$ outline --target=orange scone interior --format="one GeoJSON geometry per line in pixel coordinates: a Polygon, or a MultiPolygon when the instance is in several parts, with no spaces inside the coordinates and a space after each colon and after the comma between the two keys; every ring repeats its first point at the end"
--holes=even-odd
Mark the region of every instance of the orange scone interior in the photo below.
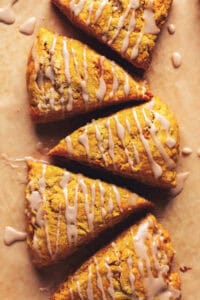
{"type": "Polygon", "coordinates": [[[28,182],[26,190],[26,220],[28,237],[27,241],[35,265],[39,267],[49,265],[70,255],[81,245],[88,242],[99,234],[99,233],[120,221],[133,212],[137,212],[141,209],[150,208],[151,206],[150,202],[127,190],[98,180],[91,179],[79,174],[74,174],[63,169],[50,165],[30,161],[28,164],[28,182]]]}
{"type": "Polygon", "coordinates": [[[120,175],[136,179],[145,183],[152,185],[169,188],[176,185],[176,167],[179,151],[179,132],[176,120],[166,104],[164,104],[158,97],[154,97],[150,102],[126,109],[120,111],[110,116],[92,122],[76,130],[64,139],[50,151],[50,155],[62,156],[68,158],[113,172],[120,175]]]}
{"type": "Polygon", "coordinates": [[[132,77],[123,69],[112,61],[98,54],[86,45],[76,40],[66,37],[60,36],[43,28],[39,31],[29,58],[27,69],[27,85],[30,97],[30,101],[31,115],[36,122],[43,122],[59,120],[69,116],[82,113],[106,106],[127,101],[138,100],[149,100],[152,96],[146,81],[138,80],[132,77]]]}
{"type": "Polygon", "coordinates": [[[105,299],[110,300],[114,299],[123,300],[177,300],[181,298],[180,285],[180,279],[178,273],[172,273],[171,269],[174,253],[168,233],[157,221],[151,214],[146,217],[123,233],[114,241],[99,251],[87,261],[73,275],[69,277],[67,281],[61,285],[58,291],[52,296],[51,300],[70,300],[74,299],[79,300],[96,300],[105,299]]]}
{"type": "Polygon", "coordinates": [[[83,30],[94,36],[102,42],[106,44],[138,68],[147,69],[151,61],[152,53],[155,46],[158,35],[162,26],[165,22],[169,12],[173,0],[122,0],[118,1],[114,0],[81,0],[77,1],[73,0],[52,0],[69,19],[83,30]]]}

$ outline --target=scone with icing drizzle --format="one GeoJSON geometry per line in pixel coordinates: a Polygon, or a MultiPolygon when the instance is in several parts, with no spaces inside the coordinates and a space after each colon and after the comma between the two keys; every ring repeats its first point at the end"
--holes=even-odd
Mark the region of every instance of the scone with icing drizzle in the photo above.
{"type": "Polygon", "coordinates": [[[46,266],[54,263],[65,258],[74,252],[81,245],[87,243],[101,232],[120,221],[132,213],[137,212],[141,209],[146,209],[152,206],[150,202],[127,190],[98,180],[91,179],[79,174],[74,174],[57,167],[36,162],[28,162],[28,182],[26,190],[26,219],[28,236],[27,241],[30,249],[34,264],[39,267],[46,266]]]}
{"type": "Polygon", "coordinates": [[[146,81],[137,80],[131,76],[123,69],[112,61],[98,54],[86,45],[76,40],[62,36],[59,36],[47,30],[42,28],[39,32],[29,58],[27,70],[27,85],[30,97],[30,110],[34,121],[39,122],[56,121],[71,116],[118,103],[137,100],[150,100],[152,96],[146,81]]]}
{"type": "Polygon", "coordinates": [[[169,12],[173,0],[90,0],[52,0],[60,9],[72,22],[110,47],[138,68],[147,69],[151,61],[152,53],[159,33],[162,26],[165,22],[169,12]]]}
{"type": "Polygon", "coordinates": [[[169,236],[165,229],[158,223],[154,216],[148,215],[146,218],[131,227],[123,233],[113,242],[98,252],[81,266],[73,275],[69,277],[67,281],[61,285],[60,289],[52,296],[51,300],[70,300],[74,299],[79,300],[96,300],[105,299],[110,300],[114,299],[123,300],[177,300],[181,298],[179,273],[172,273],[171,269],[174,253],[169,236]]]}
{"type": "Polygon", "coordinates": [[[179,132],[176,120],[166,104],[161,101],[158,97],[154,97],[150,102],[122,110],[110,116],[92,122],[76,130],[64,139],[50,151],[49,155],[61,156],[86,164],[104,169],[123,176],[133,178],[151,185],[169,188],[176,186],[176,167],[179,151],[179,132]]]}

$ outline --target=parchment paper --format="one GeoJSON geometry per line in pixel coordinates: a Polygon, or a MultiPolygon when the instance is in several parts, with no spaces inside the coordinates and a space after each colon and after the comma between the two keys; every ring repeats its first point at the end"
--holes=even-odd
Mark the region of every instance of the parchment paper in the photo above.
{"type": "MultiPolygon", "coordinates": [[[[169,231],[176,251],[176,268],[183,266],[190,266],[191,270],[181,274],[183,295],[183,300],[200,300],[200,211],[199,173],[200,160],[195,153],[200,146],[199,132],[200,128],[200,104],[199,100],[200,86],[200,2],[196,0],[175,0],[167,25],[174,22],[177,32],[170,36],[165,25],[154,53],[152,64],[147,76],[151,83],[153,92],[167,102],[175,113],[180,126],[181,138],[181,147],[188,146],[193,149],[193,154],[188,157],[181,157],[179,163],[179,171],[189,171],[190,175],[181,194],[174,199],[168,200],[159,190],[160,198],[156,200],[157,205],[156,214],[169,231]],[[171,63],[171,56],[174,51],[179,51],[183,58],[183,65],[178,69],[174,69],[171,63]]],[[[95,41],[81,34],[79,30],[74,30],[68,21],[51,5],[49,0],[30,1],[19,0],[14,7],[17,19],[15,24],[8,26],[0,23],[0,153],[5,153],[10,157],[18,158],[30,155],[38,158],[42,157],[37,150],[37,142],[42,142],[44,147],[53,145],[69,131],[76,127],[78,123],[74,120],[69,128],[69,122],[62,122],[57,124],[34,126],[29,116],[25,77],[27,57],[35,35],[26,36],[19,33],[18,28],[27,18],[33,16],[37,16],[37,23],[36,34],[38,26],[44,26],[57,32],[85,40],[92,46],[96,47],[102,52],[105,47],[100,45],[95,41]]],[[[69,263],[41,272],[36,271],[32,265],[25,243],[18,243],[10,247],[4,246],[3,239],[5,226],[9,225],[21,230],[24,230],[24,192],[26,171],[24,162],[16,164],[21,167],[13,169],[1,156],[0,163],[0,177],[1,181],[0,200],[0,299],[5,300],[19,299],[24,300],[39,300],[48,299],[48,293],[39,289],[46,287],[51,289],[66,276],[69,263]]],[[[156,192],[140,187],[140,192],[152,200],[156,192]]],[[[7,2],[0,1],[0,7],[7,2]]],[[[79,123],[85,123],[84,118],[79,123]]],[[[129,65],[129,71],[133,69],[129,65]]],[[[108,55],[112,55],[108,50],[108,55]]]]}

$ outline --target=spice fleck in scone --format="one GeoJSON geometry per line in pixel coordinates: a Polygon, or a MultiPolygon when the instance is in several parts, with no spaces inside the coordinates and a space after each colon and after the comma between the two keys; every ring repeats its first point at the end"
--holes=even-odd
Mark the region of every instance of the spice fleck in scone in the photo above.
{"type": "Polygon", "coordinates": [[[147,103],[139,105],[135,107],[122,110],[111,116],[97,120],[75,131],[64,139],[50,151],[50,155],[61,156],[97,167],[103,168],[120,175],[136,179],[152,185],[169,188],[176,185],[176,164],[179,152],[179,135],[178,126],[174,116],[163,102],[157,96],[147,103]]]}
{"type": "Polygon", "coordinates": [[[145,81],[137,81],[124,70],[113,62],[95,52],[86,45],[76,40],[57,35],[45,29],[40,29],[29,59],[27,73],[27,85],[30,96],[31,112],[34,121],[39,122],[55,121],[73,115],[82,113],[106,106],[128,101],[141,100],[151,100],[151,93],[147,84],[145,81]]]}
{"type": "Polygon", "coordinates": [[[35,162],[29,162],[28,183],[26,191],[26,204],[27,208],[26,213],[28,238],[27,240],[35,265],[40,267],[49,265],[70,255],[81,245],[88,242],[104,230],[120,221],[133,212],[137,212],[141,209],[150,208],[152,205],[148,201],[125,189],[97,180],[91,179],[79,174],[74,174],[60,168],[35,162]]]}
{"type": "Polygon", "coordinates": [[[173,0],[119,0],[121,1],[111,0],[52,0],[71,21],[85,31],[94,36],[106,44],[125,58],[138,68],[147,69],[151,61],[152,53],[154,47],[159,33],[162,26],[165,22],[169,12],[173,0]]]}
{"type": "Polygon", "coordinates": [[[181,298],[180,285],[180,279],[178,273],[172,273],[171,269],[174,253],[169,236],[165,229],[160,225],[151,214],[137,224],[133,226],[119,236],[116,240],[106,247],[98,252],[90,259],[78,270],[73,275],[69,277],[67,281],[61,285],[59,291],[52,296],[51,300],[73,300],[71,299],[82,300],[110,300],[114,299],[123,300],[177,300],[181,298]]]}

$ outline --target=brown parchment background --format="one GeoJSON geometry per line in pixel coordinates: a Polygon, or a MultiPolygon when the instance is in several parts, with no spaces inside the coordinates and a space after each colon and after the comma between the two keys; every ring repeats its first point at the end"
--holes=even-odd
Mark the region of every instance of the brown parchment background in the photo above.
{"type": "MultiPolygon", "coordinates": [[[[194,150],[193,154],[188,158],[181,157],[179,163],[179,170],[191,172],[182,193],[174,199],[168,200],[160,192],[160,200],[156,210],[156,214],[169,231],[176,251],[176,268],[186,265],[192,267],[192,270],[181,274],[183,295],[183,300],[200,300],[200,198],[199,185],[200,173],[199,169],[200,160],[195,153],[200,146],[200,83],[200,0],[175,0],[167,24],[173,23],[177,26],[175,35],[170,36],[165,25],[155,50],[151,67],[147,74],[148,79],[150,80],[153,92],[167,102],[175,113],[180,124],[181,146],[189,146],[194,150]],[[183,58],[183,63],[180,69],[173,69],[170,58],[173,51],[179,51],[183,58]]],[[[36,146],[39,140],[46,145],[54,145],[59,138],[65,136],[66,132],[77,126],[76,119],[69,128],[69,122],[63,122],[46,126],[33,126],[28,111],[28,101],[25,78],[27,56],[35,36],[25,36],[19,33],[18,26],[29,17],[37,16],[37,28],[41,25],[60,33],[86,40],[91,45],[103,51],[105,47],[101,46],[94,40],[82,35],[79,30],[74,30],[64,17],[51,5],[49,0],[19,0],[14,7],[17,18],[16,23],[10,26],[0,23],[0,153],[5,153],[10,157],[18,158],[30,155],[41,157],[36,150],[36,146]]],[[[17,163],[20,168],[14,169],[9,166],[4,159],[0,158],[0,300],[39,300],[48,299],[48,294],[39,290],[40,286],[53,288],[66,272],[68,263],[47,271],[37,272],[32,265],[26,247],[26,243],[17,243],[10,247],[6,247],[3,242],[3,238],[5,226],[9,225],[22,230],[24,229],[24,182],[26,174],[25,163],[17,163]]],[[[145,188],[140,190],[152,200],[154,192],[145,188]]],[[[6,3],[6,0],[0,0],[0,6],[6,3]]]]}

